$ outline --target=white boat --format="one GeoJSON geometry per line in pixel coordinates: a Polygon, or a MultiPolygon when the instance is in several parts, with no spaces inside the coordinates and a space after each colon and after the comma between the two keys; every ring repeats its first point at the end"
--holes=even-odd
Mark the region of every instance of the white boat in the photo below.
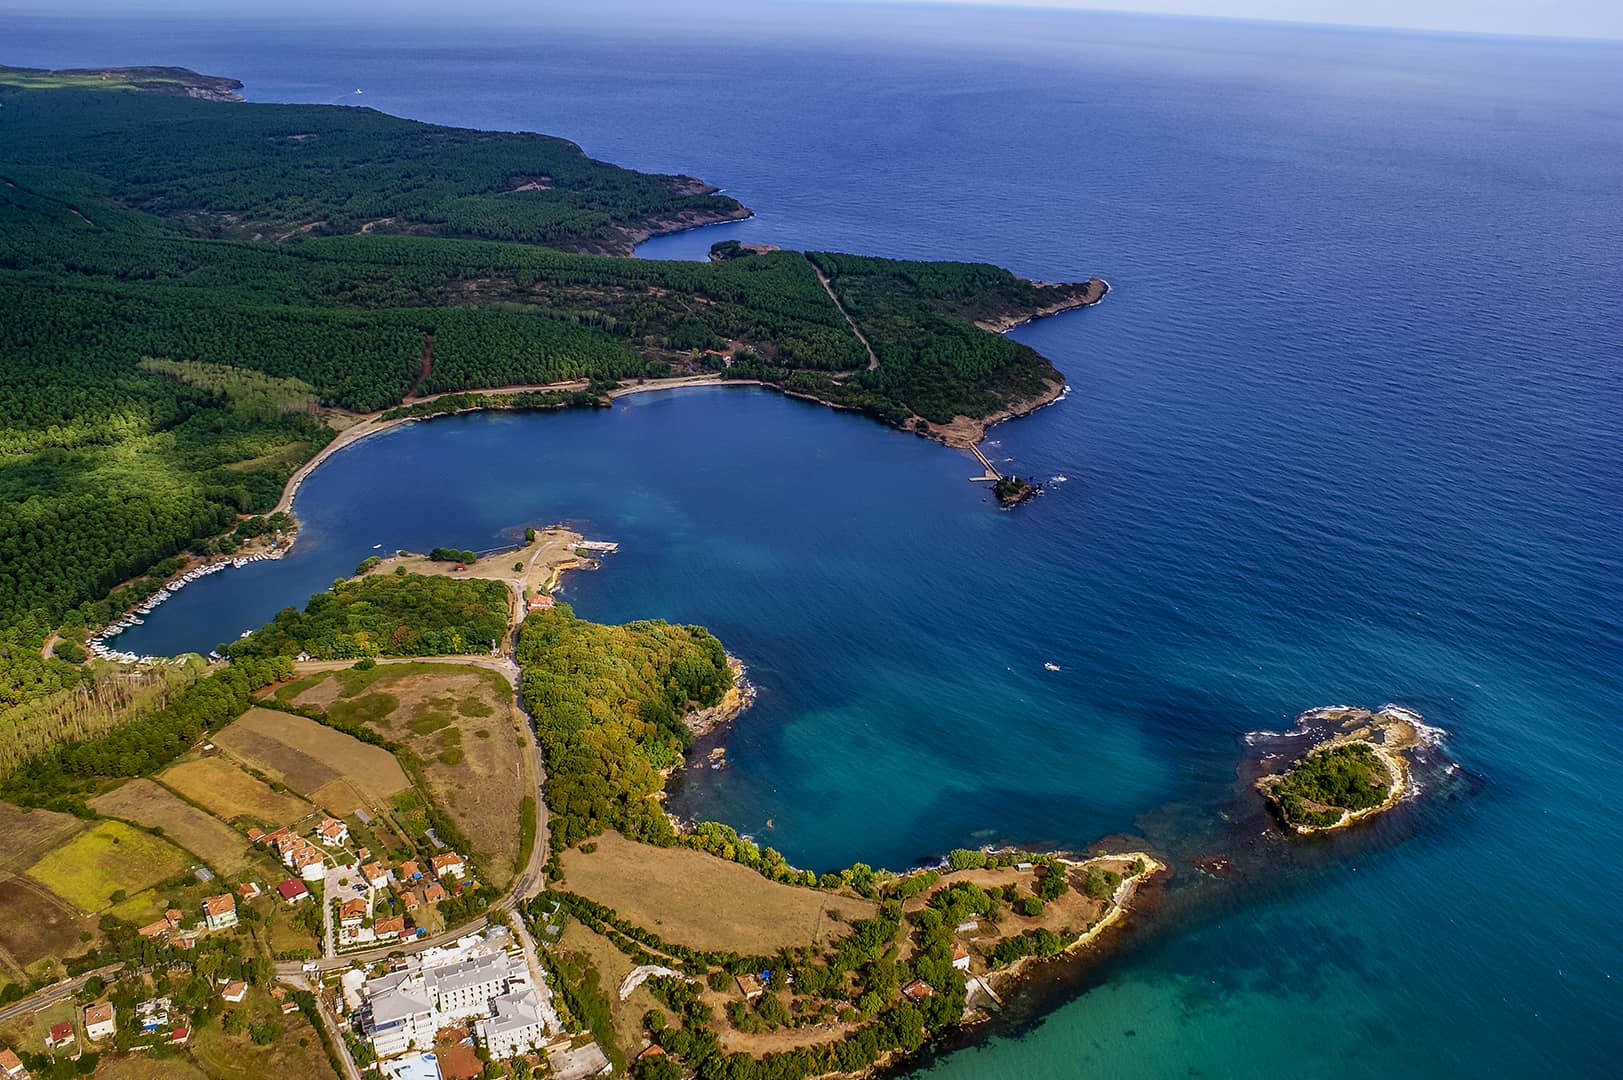
{"type": "Polygon", "coordinates": [[[1044,668],[1049,671],[1053,672],[1057,672],[1061,670],[1060,666],[1050,661],[1043,664],[1044,668]]]}

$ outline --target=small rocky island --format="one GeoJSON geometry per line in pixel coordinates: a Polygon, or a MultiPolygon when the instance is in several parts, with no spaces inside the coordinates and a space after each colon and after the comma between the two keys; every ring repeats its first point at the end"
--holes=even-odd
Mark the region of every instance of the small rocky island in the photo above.
{"type": "Polygon", "coordinates": [[[1387,810],[1396,804],[1408,787],[1409,767],[1405,754],[1420,745],[1424,727],[1418,714],[1389,704],[1377,712],[1345,705],[1312,710],[1299,715],[1297,727],[1301,733],[1330,732],[1282,773],[1264,776],[1256,782],[1256,789],[1267,799],[1287,828],[1301,835],[1345,827],[1387,810]]]}
{"type": "Polygon", "coordinates": [[[1011,507],[1017,505],[1038,494],[1041,489],[1039,484],[1011,474],[1000,478],[993,484],[993,492],[1002,507],[1011,507]]]}

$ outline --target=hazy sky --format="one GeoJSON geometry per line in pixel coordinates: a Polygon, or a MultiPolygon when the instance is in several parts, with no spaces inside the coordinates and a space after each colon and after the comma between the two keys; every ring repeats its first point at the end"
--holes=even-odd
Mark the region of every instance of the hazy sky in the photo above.
{"type": "MultiPolygon", "coordinates": [[[[886,0],[892,4],[910,6],[937,4],[986,8],[1009,7],[1081,9],[1334,24],[1477,33],[1623,39],[1623,0],[886,0]]],[[[645,0],[463,0],[449,6],[441,0],[236,0],[223,6],[215,0],[0,0],[0,19],[7,13],[67,14],[84,13],[274,17],[279,15],[384,17],[390,14],[459,19],[507,15],[533,20],[561,13],[606,12],[626,6],[640,6],[645,0]]],[[[751,15],[758,20],[774,8],[828,8],[866,0],[753,0],[751,15]]],[[[680,0],[647,4],[667,17],[689,6],[680,0]]]]}

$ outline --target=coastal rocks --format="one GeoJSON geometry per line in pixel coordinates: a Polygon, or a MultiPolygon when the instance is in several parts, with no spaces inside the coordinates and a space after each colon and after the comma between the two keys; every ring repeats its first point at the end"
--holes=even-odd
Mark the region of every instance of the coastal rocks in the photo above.
{"type": "Polygon", "coordinates": [[[727,658],[727,665],[733,676],[733,686],[724,695],[721,701],[713,707],[689,711],[683,718],[684,723],[695,738],[702,738],[735,719],[740,714],[754,701],[755,689],[747,680],[742,662],[729,654],[727,658]]]}
{"type": "Polygon", "coordinates": [[[1052,292],[1053,301],[1028,310],[1008,312],[976,320],[975,325],[990,332],[1001,333],[1041,318],[1097,303],[1109,292],[1109,284],[1101,278],[1094,277],[1083,283],[1060,283],[1032,282],[1036,289],[1052,292]]]}
{"type": "Polygon", "coordinates": [[[1040,493],[1041,485],[1014,475],[1000,477],[993,485],[993,492],[1001,506],[1008,508],[1019,504],[1040,493]]]}
{"type": "Polygon", "coordinates": [[[1343,828],[1392,808],[1410,791],[1410,757],[1415,750],[1436,740],[1440,733],[1424,724],[1420,714],[1389,704],[1377,712],[1343,705],[1302,712],[1291,735],[1315,736],[1318,740],[1284,771],[1260,777],[1254,785],[1288,830],[1301,835],[1343,828]]]}

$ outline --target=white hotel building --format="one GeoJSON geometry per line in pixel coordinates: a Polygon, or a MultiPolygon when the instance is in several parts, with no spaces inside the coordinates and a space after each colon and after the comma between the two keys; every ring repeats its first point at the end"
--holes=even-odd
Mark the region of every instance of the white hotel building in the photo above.
{"type": "Polygon", "coordinates": [[[416,966],[367,981],[363,987],[362,1027],[380,1058],[433,1047],[435,1032],[459,1022],[474,1021],[476,1033],[493,1058],[501,1058],[541,1045],[551,1033],[562,1029],[551,1005],[531,986],[530,973],[522,955],[495,951],[437,965],[428,959],[416,966]]]}

